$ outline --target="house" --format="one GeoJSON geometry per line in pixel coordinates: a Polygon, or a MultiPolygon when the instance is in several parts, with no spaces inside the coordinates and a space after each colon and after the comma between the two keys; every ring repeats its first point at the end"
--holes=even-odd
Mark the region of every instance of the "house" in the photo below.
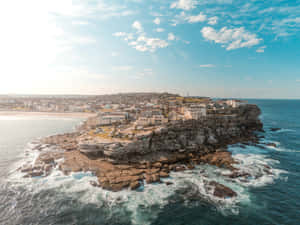
{"type": "Polygon", "coordinates": [[[110,112],[112,113],[107,112],[105,113],[99,114],[97,118],[98,119],[97,124],[100,125],[108,125],[116,123],[121,123],[127,120],[128,118],[128,113],[124,112],[110,112]]]}
{"type": "Polygon", "coordinates": [[[137,118],[136,125],[144,126],[151,125],[158,125],[169,122],[167,117],[166,119],[160,111],[155,111],[155,110],[153,111],[143,111],[138,119],[137,118]]]}
{"type": "Polygon", "coordinates": [[[142,116],[138,118],[135,123],[137,126],[147,126],[151,124],[151,119],[150,117],[142,116]]]}
{"type": "Polygon", "coordinates": [[[173,121],[182,120],[184,119],[184,115],[175,111],[171,111],[170,113],[169,111],[168,117],[169,121],[173,121]]]}
{"type": "Polygon", "coordinates": [[[159,125],[165,123],[169,122],[168,121],[168,118],[166,118],[161,114],[159,115],[153,115],[151,119],[151,124],[155,125],[159,125]]]}
{"type": "Polygon", "coordinates": [[[234,100],[232,99],[230,100],[226,100],[226,104],[229,106],[234,107],[232,108],[236,108],[246,103],[246,102],[238,100],[234,100]]]}
{"type": "Polygon", "coordinates": [[[186,107],[184,111],[184,118],[188,120],[189,119],[193,119],[197,120],[201,118],[201,117],[205,117],[207,112],[206,111],[206,107],[200,106],[201,105],[197,106],[193,105],[195,106],[186,107]]]}

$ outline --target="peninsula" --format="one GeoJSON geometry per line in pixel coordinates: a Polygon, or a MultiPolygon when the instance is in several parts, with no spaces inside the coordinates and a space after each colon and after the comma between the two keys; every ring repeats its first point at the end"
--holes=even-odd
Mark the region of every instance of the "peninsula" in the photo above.
{"type": "MultiPolygon", "coordinates": [[[[35,146],[34,150],[38,151],[39,155],[33,163],[20,168],[25,177],[46,176],[50,174],[52,170],[59,169],[65,174],[82,171],[91,172],[98,177],[98,181],[90,184],[107,190],[116,191],[129,188],[133,190],[141,187],[146,183],[163,182],[163,178],[172,176],[172,172],[191,170],[200,164],[208,164],[228,169],[230,178],[241,177],[247,178],[249,174],[242,173],[235,165],[237,162],[231,157],[231,153],[227,149],[227,145],[238,144],[256,144],[260,141],[256,131],[262,131],[263,126],[259,118],[261,111],[256,105],[247,104],[247,102],[232,99],[216,100],[205,97],[183,97],[178,95],[166,93],[136,93],[132,94],[124,94],[101,96],[96,108],[92,110],[97,116],[90,117],[74,132],[42,138],[35,146]]],[[[220,198],[235,197],[236,193],[229,188],[216,182],[210,182],[206,187],[212,189],[214,195],[220,198]]],[[[171,185],[171,182],[166,182],[166,185],[171,185]]]]}

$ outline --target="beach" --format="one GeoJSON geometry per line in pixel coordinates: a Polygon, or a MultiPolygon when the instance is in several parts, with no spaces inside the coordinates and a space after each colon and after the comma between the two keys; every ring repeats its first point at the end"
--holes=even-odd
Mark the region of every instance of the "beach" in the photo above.
{"type": "Polygon", "coordinates": [[[40,117],[40,116],[53,117],[61,117],[78,118],[87,118],[92,117],[97,115],[96,113],[92,113],[74,112],[67,112],[63,113],[53,112],[31,112],[13,111],[0,111],[0,116],[19,116],[24,117],[25,116],[31,117],[35,116],[40,117]]]}

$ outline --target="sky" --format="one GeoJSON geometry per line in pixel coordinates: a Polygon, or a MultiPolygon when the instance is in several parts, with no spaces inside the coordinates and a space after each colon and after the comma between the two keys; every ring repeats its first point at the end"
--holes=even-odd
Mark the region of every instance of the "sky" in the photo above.
{"type": "Polygon", "coordinates": [[[105,94],[125,92],[169,92],[186,95],[234,98],[300,98],[300,0],[146,0],[3,0],[0,4],[0,94],[105,94]]]}

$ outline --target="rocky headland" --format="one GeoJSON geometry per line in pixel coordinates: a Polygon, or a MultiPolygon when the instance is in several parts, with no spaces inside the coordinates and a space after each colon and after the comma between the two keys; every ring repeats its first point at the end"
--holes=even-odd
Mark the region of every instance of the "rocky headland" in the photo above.
{"type": "MultiPolygon", "coordinates": [[[[164,182],[160,179],[171,176],[171,172],[175,172],[194,169],[198,164],[208,164],[227,169],[231,171],[230,178],[245,177],[249,175],[240,171],[235,166],[236,162],[226,147],[233,144],[248,145],[256,145],[260,142],[256,131],[262,131],[263,126],[259,118],[261,111],[256,105],[245,104],[220,113],[210,114],[198,119],[180,120],[170,122],[135,133],[131,136],[124,138],[115,129],[111,138],[94,135],[95,126],[86,121],[76,132],[52,136],[41,139],[35,146],[34,150],[39,151],[39,155],[33,164],[23,166],[20,170],[25,173],[25,177],[48,176],[54,168],[61,170],[66,175],[73,172],[90,171],[98,178],[98,182],[92,182],[91,185],[114,191],[119,191],[126,188],[136,189],[145,183],[164,182]]],[[[213,193],[217,198],[236,197],[236,192],[221,184],[212,181],[207,184],[209,188],[213,188],[213,193]]],[[[165,185],[173,185],[170,181],[165,185]]]]}

